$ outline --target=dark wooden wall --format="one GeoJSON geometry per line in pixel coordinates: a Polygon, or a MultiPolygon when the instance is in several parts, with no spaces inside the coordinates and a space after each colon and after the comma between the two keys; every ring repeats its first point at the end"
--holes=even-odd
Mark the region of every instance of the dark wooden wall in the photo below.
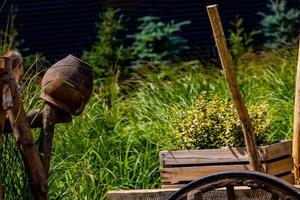
{"type": "MultiPolygon", "coordinates": [[[[190,20],[191,24],[184,27],[182,32],[182,36],[188,39],[191,50],[187,54],[200,56],[209,52],[213,47],[213,41],[205,6],[211,4],[219,4],[219,8],[225,31],[229,28],[229,22],[234,20],[237,15],[244,18],[244,25],[247,31],[255,28],[259,28],[259,22],[261,18],[256,14],[260,11],[267,12],[266,5],[268,0],[184,0],[102,0],[104,1],[95,0],[7,0],[4,8],[0,14],[0,20],[1,28],[5,27],[8,13],[10,5],[15,5],[17,9],[16,27],[19,34],[19,38],[23,40],[21,47],[24,54],[31,54],[37,52],[42,53],[52,61],[59,59],[70,53],[80,56],[83,50],[89,48],[95,39],[97,29],[95,25],[99,20],[99,15],[105,6],[110,6],[121,9],[121,13],[128,19],[127,25],[128,33],[134,33],[138,24],[137,18],[147,15],[159,16],[164,21],[172,20],[179,21],[190,20]]],[[[290,6],[299,7],[299,0],[288,0],[290,6]]]]}

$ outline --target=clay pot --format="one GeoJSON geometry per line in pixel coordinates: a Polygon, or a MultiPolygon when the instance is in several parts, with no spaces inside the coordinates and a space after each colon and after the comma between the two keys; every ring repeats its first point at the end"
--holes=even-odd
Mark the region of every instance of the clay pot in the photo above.
{"type": "Polygon", "coordinates": [[[42,80],[42,93],[41,98],[50,103],[56,106],[66,112],[70,113],[74,115],[78,115],[82,113],[84,108],[86,104],[89,100],[92,93],[93,81],[92,69],[90,65],[72,55],[68,55],[68,56],[51,66],[45,74],[42,80]]]}

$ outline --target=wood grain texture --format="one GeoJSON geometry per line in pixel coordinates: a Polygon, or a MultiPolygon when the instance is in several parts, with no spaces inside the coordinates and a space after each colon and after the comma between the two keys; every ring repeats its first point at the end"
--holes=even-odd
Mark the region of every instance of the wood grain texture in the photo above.
{"type": "Polygon", "coordinates": [[[6,87],[5,93],[3,93],[3,98],[6,102],[5,103],[3,99],[3,107],[7,115],[9,120],[17,143],[23,159],[26,170],[28,174],[32,196],[33,196],[35,200],[48,200],[48,185],[46,176],[38,153],[37,148],[33,140],[33,136],[28,124],[23,106],[18,92],[16,83],[12,73],[11,66],[9,59],[6,59],[5,66],[1,66],[5,72],[3,76],[4,83],[3,87],[6,87]]]}
{"type": "Polygon", "coordinates": [[[295,182],[296,184],[300,184],[300,137],[300,39],[299,42],[298,59],[296,77],[295,94],[294,113],[293,132],[293,154],[294,172],[295,182]]]}
{"type": "MultiPolygon", "coordinates": [[[[4,72],[2,68],[0,68],[0,129],[1,133],[3,133],[3,130],[5,121],[5,117],[6,115],[2,107],[2,103],[3,89],[3,72],[4,72]]],[[[4,198],[4,194],[2,182],[2,174],[0,174],[0,200],[3,200],[4,198]]],[[[3,144],[3,135],[4,134],[0,134],[0,153],[2,156],[3,144]]],[[[0,171],[2,171],[2,168],[0,168],[0,171]]],[[[2,164],[1,165],[2,167],[2,164]]]]}
{"type": "Polygon", "coordinates": [[[145,190],[129,190],[109,191],[108,194],[108,199],[111,200],[139,200],[141,199],[146,200],[164,200],[168,199],[171,195],[177,191],[179,189],[149,189],[145,190]]]}
{"type": "MultiPolygon", "coordinates": [[[[246,148],[242,147],[229,147],[231,148],[213,149],[187,150],[173,151],[161,151],[159,154],[161,167],[176,166],[202,165],[204,165],[234,163],[249,162],[249,159],[246,148]]],[[[271,160],[283,157],[291,157],[291,153],[292,141],[284,141],[282,142],[265,146],[260,146],[257,148],[258,150],[259,159],[264,163],[265,163],[271,160]]]]}
{"type": "Polygon", "coordinates": [[[58,115],[57,109],[52,105],[45,103],[43,110],[43,125],[41,130],[39,143],[38,147],[42,164],[45,171],[46,176],[48,177],[49,175],[50,163],[51,159],[52,145],[54,135],[55,123],[56,119],[58,115]]]}
{"type": "Polygon", "coordinates": [[[233,98],[233,101],[237,110],[240,121],[241,119],[245,140],[246,146],[249,157],[250,164],[253,170],[258,171],[262,171],[261,165],[257,151],[256,139],[255,136],[254,131],[248,111],[244,103],[237,83],[235,74],[232,60],[227,46],[225,37],[219,14],[217,5],[207,6],[208,15],[214,35],[215,42],[218,50],[219,55],[224,72],[226,81],[227,81],[231,94],[233,98]]]}
{"type": "MultiPolygon", "coordinates": [[[[246,148],[239,148],[208,149],[200,150],[160,151],[160,161],[161,165],[160,174],[161,181],[163,184],[163,188],[177,188],[189,182],[197,179],[197,178],[224,171],[245,170],[250,170],[249,159],[247,155],[246,148]]],[[[258,150],[260,157],[263,172],[281,177],[290,183],[295,183],[292,180],[292,171],[293,167],[292,162],[291,151],[292,141],[283,141],[278,143],[265,146],[259,146],[258,150]]]]}
{"type": "MultiPolygon", "coordinates": [[[[151,190],[129,190],[113,191],[109,191],[108,194],[108,199],[111,200],[165,200],[178,190],[179,189],[155,189],[151,190]]],[[[236,199],[243,200],[251,200],[255,199],[264,200],[270,200],[270,194],[268,194],[260,190],[257,190],[253,191],[246,187],[235,187],[235,193],[236,199]]],[[[221,189],[210,191],[201,195],[192,196],[192,194],[189,198],[194,197],[194,200],[211,200],[213,199],[218,200],[227,199],[227,193],[225,188],[221,188],[221,189]],[[199,197],[201,199],[196,199],[199,197]]]]}
{"type": "MultiPolygon", "coordinates": [[[[173,184],[177,184],[190,182],[204,176],[206,176],[226,171],[249,171],[251,168],[249,164],[238,164],[236,165],[220,165],[206,166],[184,167],[180,167],[164,168],[160,170],[160,174],[161,180],[162,183],[173,184]]],[[[262,168],[263,172],[266,172],[266,165],[264,164],[263,163],[262,168]]]]}

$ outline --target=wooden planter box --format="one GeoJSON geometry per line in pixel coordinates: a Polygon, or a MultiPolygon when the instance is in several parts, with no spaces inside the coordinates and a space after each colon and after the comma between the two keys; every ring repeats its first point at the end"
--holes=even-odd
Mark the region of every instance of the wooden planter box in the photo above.
{"type": "MultiPolygon", "coordinates": [[[[224,171],[249,170],[250,168],[246,148],[240,147],[236,148],[211,149],[197,150],[167,151],[160,151],[160,161],[161,167],[160,172],[160,176],[162,184],[162,188],[177,188],[201,177],[224,171]]],[[[258,147],[259,156],[263,166],[263,172],[274,175],[281,178],[290,183],[294,183],[292,172],[292,141],[285,141],[267,146],[262,146],[258,147]]]]}

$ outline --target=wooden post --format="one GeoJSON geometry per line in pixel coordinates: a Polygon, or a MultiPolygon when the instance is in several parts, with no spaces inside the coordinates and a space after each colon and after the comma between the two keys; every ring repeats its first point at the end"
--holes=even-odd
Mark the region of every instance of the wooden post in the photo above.
{"type": "MultiPolygon", "coordinates": [[[[3,109],[2,105],[3,89],[3,71],[0,67],[0,132],[1,130],[0,137],[0,152],[2,155],[3,145],[3,134],[5,119],[5,115],[6,115],[4,110],[3,109]]],[[[0,200],[3,200],[4,198],[4,194],[2,182],[2,177],[0,177],[0,200]]],[[[3,65],[6,63],[2,63],[3,65]]],[[[2,176],[1,172],[0,175],[1,176],[2,176]]],[[[0,61],[0,62],[4,62],[2,61],[0,61]]]]}
{"type": "Polygon", "coordinates": [[[293,141],[292,152],[294,168],[294,172],[293,170],[295,180],[295,184],[299,185],[300,183],[300,152],[299,154],[300,148],[300,37],[299,40],[299,45],[297,69],[296,76],[295,96],[294,111],[294,115],[293,134],[293,141]]]}
{"type": "MultiPolygon", "coordinates": [[[[28,112],[26,115],[27,122],[29,123],[30,128],[42,128],[43,126],[43,118],[44,112],[40,110],[35,110],[28,112]]],[[[54,123],[56,124],[65,123],[69,123],[72,121],[72,117],[71,114],[61,111],[56,111],[57,113],[54,123]]],[[[12,128],[11,127],[8,119],[6,119],[3,131],[4,134],[10,133],[12,132],[12,128]]]]}
{"type": "Polygon", "coordinates": [[[255,171],[262,171],[257,149],[256,141],[254,131],[249,114],[241,96],[234,71],[232,59],[226,43],[226,41],[219,14],[217,5],[211,5],[206,7],[207,9],[214,36],[218,51],[222,66],[225,73],[225,77],[229,86],[230,91],[232,95],[235,106],[238,112],[239,117],[242,123],[246,146],[249,157],[250,164],[255,171]]]}
{"type": "Polygon", "coordinates": [[[47,103],[45,103],[43,110],[43,126],[41,131],[41,135],[39,143],[39,151],[41,155],[41,160],[47,177],[49,176],[49,172],[51,156],[52,144],[54,134],[55,124],[57,114],[57,110],[54,106],[47,103]]]}
{"type": "Polygon", "coordinates": [[[4,69],[5,73],[3,77],[4,81],[3,103],[3,107],[6,112],[10,122],[12,128],[24,162],[25,167],[29,177],[31,192],[35,200],[48,200],[48,188],[47,179],[35,144],[33,138],[31,131],[27,122],[25,112],[18,92],[16,83],[12,73],[11,64],[10,60],[7,58],[2,58],[6,61],[4,65],[0,66],[4,69]]]}

